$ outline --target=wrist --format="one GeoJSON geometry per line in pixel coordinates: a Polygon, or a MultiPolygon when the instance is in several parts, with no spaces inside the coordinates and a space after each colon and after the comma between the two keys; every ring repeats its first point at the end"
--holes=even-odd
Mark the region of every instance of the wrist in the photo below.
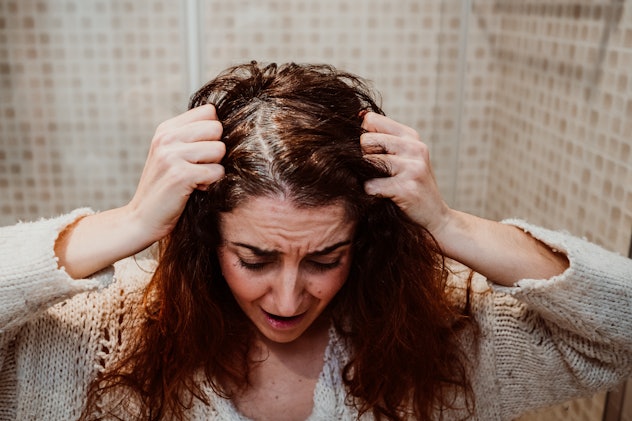
{"type": "Polygon", "coordinates": [[[130,204],[128,204],[120,208],[113,210],[119,220],[119,224],[118,229],[122,235],[130,245],[130,250],[135,250],[132,254],[141,251],[162,238],[165,234],[152,223],[153,220],[150,215],[147,215],[138,208],[130,204]]]}
{"type": "Polygon", "coordinates": [[[453,257],[454,243],[458,243],[461,242],[465,232],[467,232],[466,225],[466,221],[464,217],[467,214],[446,207],[446,208],[442,215],[433,226],[427,228],[437,242],[444,253],[448,257],[453,257]]]}

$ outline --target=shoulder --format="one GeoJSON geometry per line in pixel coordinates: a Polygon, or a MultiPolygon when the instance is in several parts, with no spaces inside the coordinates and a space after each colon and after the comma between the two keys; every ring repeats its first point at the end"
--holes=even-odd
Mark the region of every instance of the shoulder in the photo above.
{"type": "Polygon", "coordinates": [[[152,277],[157,267],[157,263],[155,259],[146,257],[139,258],[129,257],[114,264],[115,270],[115,274],[116,284],[119,284],[127,289],[135,290],[136,289],[143,289],[152,277]]]}
{"type": "Polygon", "coordinates": [[[446,268],[448,272],[445,287],[447,296],[453,304],[459,307],[464,306],[468,299],[468,294],[470,300],[479,301],[493,293],[493,290],[486,278],[464,265],[451,259],[446,259],[446,268]]]}

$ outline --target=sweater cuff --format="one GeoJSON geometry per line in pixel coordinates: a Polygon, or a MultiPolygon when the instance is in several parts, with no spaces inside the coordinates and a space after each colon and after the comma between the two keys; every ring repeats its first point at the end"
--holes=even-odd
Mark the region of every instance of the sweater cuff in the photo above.
{"type": "Polygon", "coordinates": [[[532,225],[520,220],[506,220],[502,222],[520,228],[556,251],[565,253],[569,261],[569,266],[564,272],[549,279],[524,279],[519,281],[512,287],[493,286],[496,291],[505,292],[534,309],[543,317],[570,331],[578,332],[592,340],[621,343],[632,345],[632,275],[632,260],[562,231],[553,231],[532,225]]]}
{"type": "Polygon", "coordinates": [[[111,266],[85,279],[76,280],[70,277],[63,268],[58,268],[58,260],[54,252],[54,245],[61,232],[68,226],[83,217],[94,213],[89,208],[82,208],[65,215],[51,219],[43,219],[36,222],[21,223],[0,229],[0,331],[11,329],[25,323],[53,305],[77,294],[105,287],[112,282],[114,272],[111,266]]]}

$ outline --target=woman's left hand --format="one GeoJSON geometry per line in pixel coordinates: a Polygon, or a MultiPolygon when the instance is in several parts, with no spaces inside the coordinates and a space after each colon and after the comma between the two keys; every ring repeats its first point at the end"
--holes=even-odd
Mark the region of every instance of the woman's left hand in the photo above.
{"type": "Polygon", "coordinates": [[[390,170],[391,176],[366,181],[365,190],[369,194],[390,198],[416,222],[425,227],[437,241],[445,255],[466,265],[497,283],[510,286],[520,279],[546,279],[563,272],[569,266],[565,254],[555,252],[547,246],[516,227],[481,218],[449,208],[443,200],[432,172],[428,149],[414,130],[382,115],[370,112],[365,115],[362,127],[368,131],[361,136],[361,143],[366,159],[380,161],[390,170]]]}
{"type": "Polygon", "coordinates": [[[450,209],[444,201],[439,191],[431,166],[428,147],[421,140],[416,131],[385,116],[370,111],[364,117],[362,126],[367,132],[362,135],[360,141],[366,159],[373,161],[382,161],[391,173],[390,177],[378,178],[367,181],[365,185],[365,191],[369,194],[389,198],[408,214],[410,218],[433,233],[441,231],[448,222],[450,217],[450,209]]]}

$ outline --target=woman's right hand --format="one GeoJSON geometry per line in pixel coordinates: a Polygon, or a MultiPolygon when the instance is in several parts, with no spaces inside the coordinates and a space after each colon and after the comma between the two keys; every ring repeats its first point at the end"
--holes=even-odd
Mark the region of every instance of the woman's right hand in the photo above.
{"type": "Polygon", "coordinates": [[[222,126],[217,117],[214,106],[209,104],[195,108],[160,124],[155,133],[141,178],[136,193],[128,205],[85,217],[68,227],[59,237],[55,245],[55,253],[59,260],[59,266],[64,268],[69,275],[75,278],[85,277],[121,259],[137,253],[171,232],[183,210],[190,195],[196,189],[204,189],[225,175],[220,162],[225,153],[225,145],[221,142],[222,126]]]}
{"type": "Polygon", "coordinates": [[[148,237],[147,241],[151,243],[164,237],[173,229],[191,193],[196,189],[204,189],[224,175],[224,169],[220,162],[225,153],[225,145],[221,142],[222,126],[217,117],[214,106],[209,104],[190,110],[159,125],[152,140],[148,156],[136,193],[128,206],[132,216],[148,237]]]}

